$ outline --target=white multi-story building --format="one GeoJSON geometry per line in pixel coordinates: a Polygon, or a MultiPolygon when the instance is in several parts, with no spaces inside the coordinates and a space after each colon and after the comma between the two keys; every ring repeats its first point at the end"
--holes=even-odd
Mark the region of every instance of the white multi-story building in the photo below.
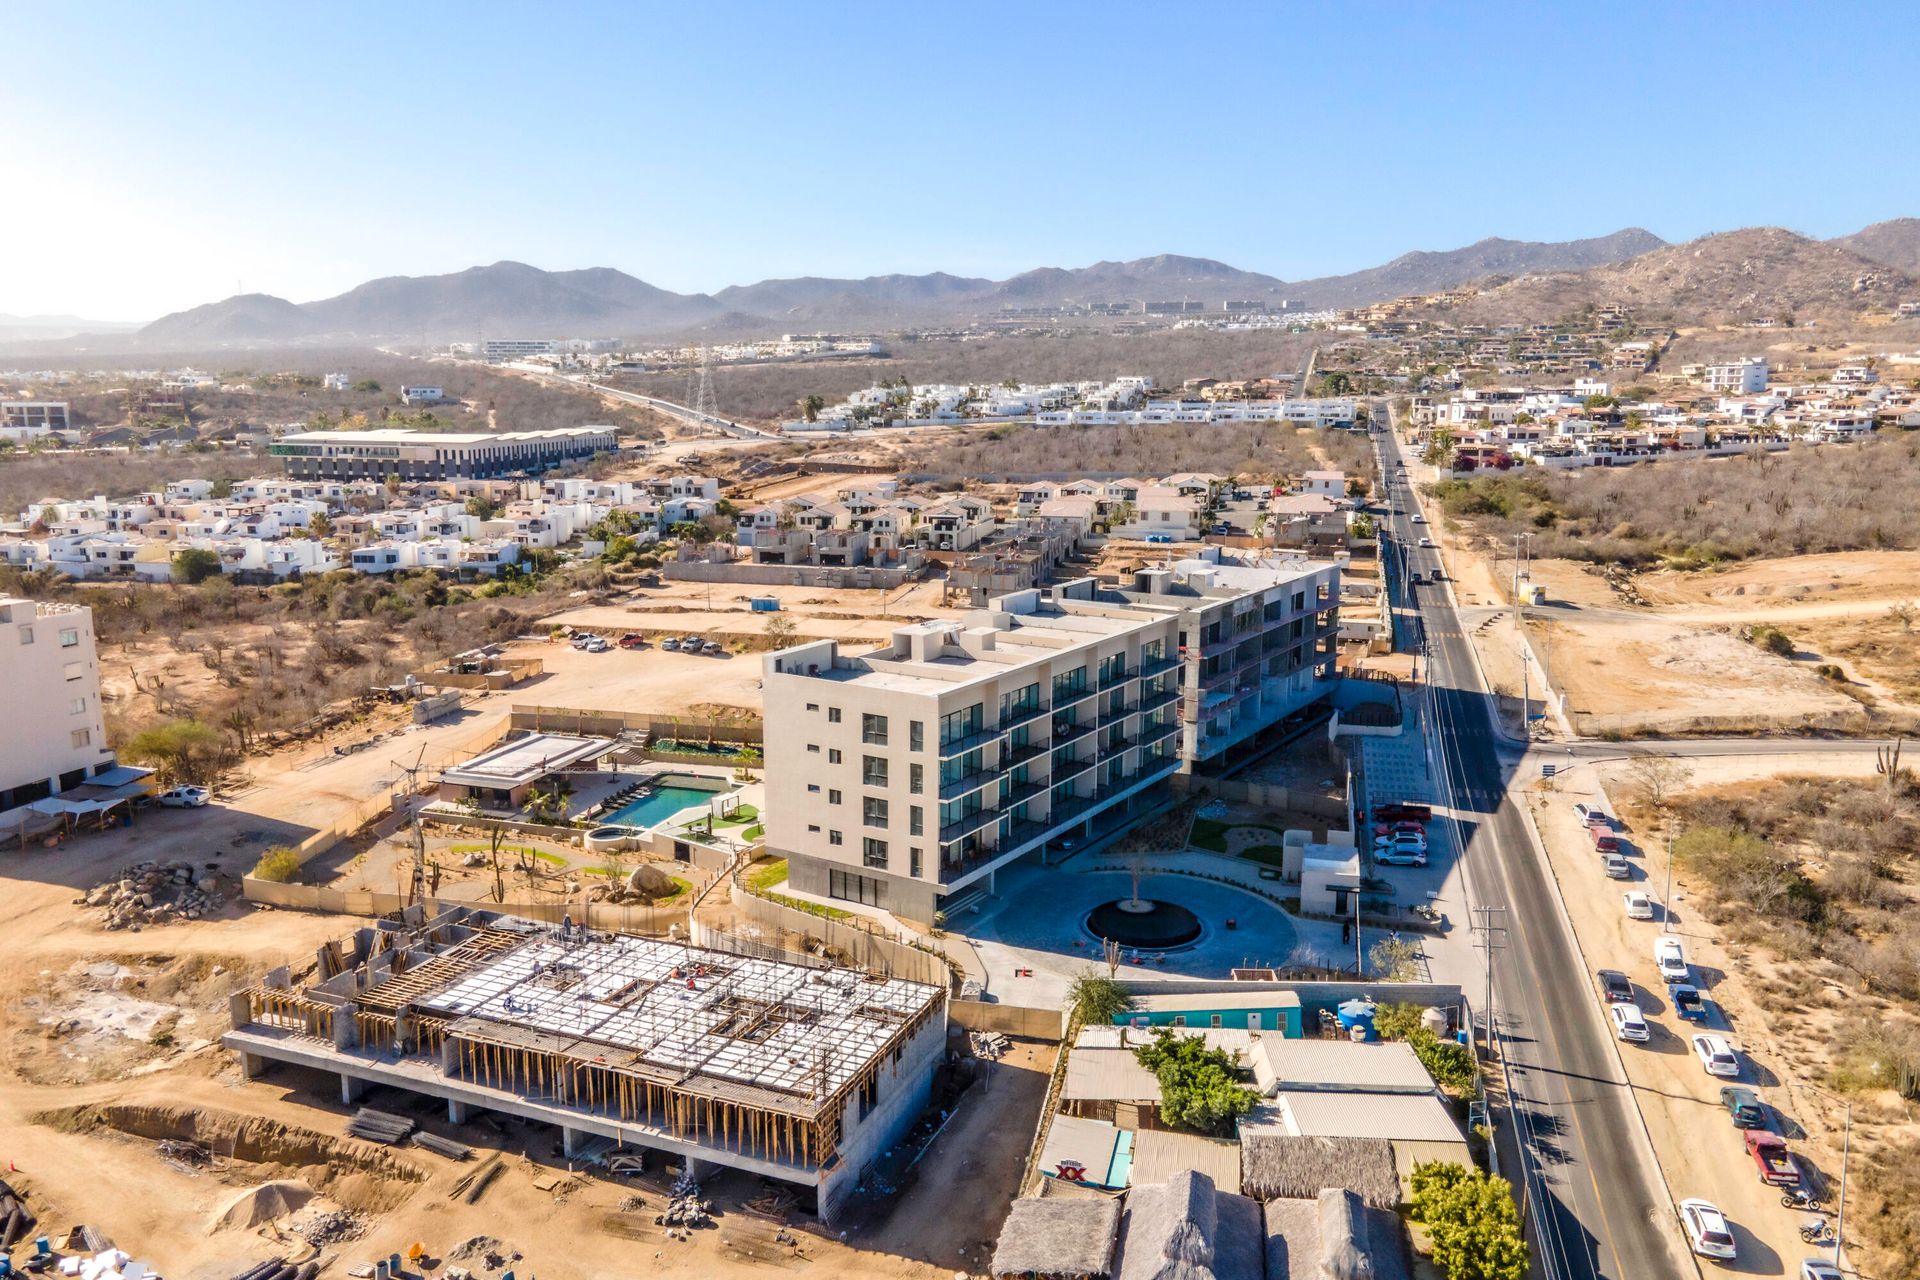
{"type": "Polygon", "coordinates": [[[42,438],[51,433],[71,429],[69,402],[59,401],[0,401],[0,438],[21,441],[42,438]]]}
{"type": "Polygon", "coordinates": [[[528,431],[441,433],[396,429],[303,432],[286,436],[270,445],[270,454],[283,459],[289,475],[299,479],[390,477],[406,480],[497,477],[524,472],[536,472],[618,450],[616,432],[612,426],[582,426],[528,431]]]}
{"type": "Polygon", "coordinates": [[[1703,371],[1703,380],[1709,391],[1738,395],[1749,395],[1763,392],[1766,388],[1769,375],[1769,366],[1765,357],[1746,357],[1737,361],[1708,364],[1703,371]]]}
{"type": "Polygon", "coordinates": [[[1129,589],[1102,588],[1093,578],[1012,593],[959,620],[932,621],[896,629],[889,645],[865,654],[844,654],[833,639],[803,644],[765,657],[768,844],[788,858],[790,884],[798,891],[877,906],[922,921],[979,888],[990,888],[996,870],[1057,840],[1083,841],[1113,833],[1156,806],[1160,784],[1177,771],[1212,767],[1290,714],[1326,695],[1333,669],[1339,572],[1337,566],[1297,561],[1238,564],[1195,560],[1136,574],[1129,589]]]}
{"type": "Polygon", "coordinates": [[[107,744],[101,706],[99,669],[90,608],[0,596],[0,716],[7,730],[0,734],[0,813],[78,785],[115,764],[107,744]]]}

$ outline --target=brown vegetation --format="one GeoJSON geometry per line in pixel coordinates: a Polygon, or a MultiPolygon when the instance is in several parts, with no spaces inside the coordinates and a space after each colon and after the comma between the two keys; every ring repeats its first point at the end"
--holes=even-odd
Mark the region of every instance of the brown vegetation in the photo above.
{"type": "Polygon", "coordinates": [[[1920,435],[1883,435],[1856,445],[1794,448],[1782,454],[1755,453],[1724,459],[1700,459],[1551,473],[1529,467],[1440,482],[1433,490],[1448,516],[1467,520],[1506,543],[1519,532],[1532,534],[1535,555],[1641,566],[1662,562],[1683,569],[1748,558],[1920,546],[1920,528],[1907,518],[1911,495],[1920,489],[1920,435]]]}
{"type": "Polygon", "coordinates": [[[1365,434],[1297,427],[1283,423],[1168,424],[1128,426],[1004,427],[930,443],[910,467],[914,478],[937,481],[997,481],[1048,475],[1104,475],[1152,478],[1187,471],[1279,479],[1330,465],[1363,477],[1371,471],[1371,449],[1365,434]]]}

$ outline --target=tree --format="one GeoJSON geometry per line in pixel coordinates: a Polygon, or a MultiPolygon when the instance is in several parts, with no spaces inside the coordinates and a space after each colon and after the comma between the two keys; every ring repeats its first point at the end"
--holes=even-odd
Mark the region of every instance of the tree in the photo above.
{"type": "Polygon", "coordinates": [[[221,564],[218,555],[209,549],[189,547],[176,552],[171,561],[169,572],[174,582],[189,585],[196,585],[210,578],[218,577],[221,573],[221,564]]]}
{"type": "Polygon", "coordinates": [[[1664,817],[1671,801],[1691,778],[1691,768],[1677,757],[1643,749],[1632,752],[1628,768],[1631,784],[1643,802],[1664,817]]]}
{"type": "Polygon", "coordinates": [[[301,862],[298,852],[289,846],[273,846],[262,853],[251,873],[253,877],[278,883],[290,883],[299,872],[301,862]]]}
{"type": "Polygon", "coordinates": [[[1432,1257],[1448,1280],[1525,1280],[1531,1262],[1510,1185],[1505,1180],[1455,1163],[1416,1163],[1411,1178],[1411,1216],[1427,1229],[1432,1246],[1432,1257]]]}
{"type": "Polygon", "coordinates": [[[323,539],[332,535],[332,528],[329,516],[324,512],[315,512],[310,517],[306,527],[311,536],[317,539],[323,539]]]}
{"type": "Polygon", "coordinates": [[[465,507],[465,513],[484,521],[493,519],[498,512],[498,506],[487,495],[476,494],[468,498],[465,507]]]}
{"type": "Polygon", "coordinates": [[[1421,456],[1421,461],[1441,469],[1450,469],[1455,450],[1452,432],[1448,428],[1438,427],[1432,432],[1427,445],[1421,456]]]}
{"type": "Polygon", "coordinates": [[[1234,1058],[1222,1050],[1210,1049],[1201,1037],[1178,1035],[1163,1028],[1157,1031],[1152,1042],[1135,1050],[1136,1059],[1157,1078],[1161,1089],[1161,1118],[1171,1126],[1208,1134],[1225,1134],[1237,1118],[1251,1110],[1258,1103],[1259,1093],[1241,1083],[1242,1070],[1234,1058]]]}
{"type": "Polygon", "coordinates": [[[1415,943],[1400,938],[1385,938],[1374,944],[1368,954],[1373,971],[1387,982],[1409,982],[1415,980],[1418,974],[1417,963],[1421,948],[1415,943]]]}
{"type": "Polygon", "coordinates": [[[352,390],[361,393],[379,393],[382,389],[381,384],[376,380],[368,378],[355,381],[352,385],[352,390]]]}
{"type": "Polygon", "coordinates": [[[1134,998],[1121,983],[1092,969],[1087,969],[1071,980],[1067,995],[1067,1005],[1076,1021],[1090,1025],[1107,1025],[1134,1007],[1134,998]]]}
{"type": "Polygon", "coordinates": [[[784,612],[776,612],[767,618],[763,632],[775,648],[785,648],[791,644],[796,633],[796,623],[784,612]]]}
{"type": "Polygon", "coordinates": [[[817,394],[809,394],[800,401],[800,407],[805,421],[809,423],[817,422],[820,411],[824,408],[826,403],[823,397],[817,394]]]}
{"type": "Polygon", "coordinates": [[[1903,632],[1911,632],[1916,618],[1920,616],[1920,607],[1912,600],[1902,600],[1888,607],[1887,614],[1890,619],[1901,624],[1903,632]]]}
{"type": "Polygon", "coordinates": [[[227,752],[218,731],[201,721],[183,718],[170,721],[141,731],[126,743],[123,753],[130,759],[153,766],[163,784],[210,785],[227,762],[227,752]]]}

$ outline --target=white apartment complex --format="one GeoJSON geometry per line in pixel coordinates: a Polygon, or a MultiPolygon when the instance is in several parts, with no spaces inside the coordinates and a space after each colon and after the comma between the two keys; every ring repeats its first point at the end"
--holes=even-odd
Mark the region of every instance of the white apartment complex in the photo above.
{"type": "Polygon", "coordinates": [[[1769,362],[1763,357],[1746,357],[1737,361],[1709,364],[1703,370],[1702,376],[1708,391],[1740,395],[1756,394],[1765,391],[1769,376],[1769,362]]]}
{"type": "Polygon", "coordinates": [[[7,728],[0,736],[0,813],[60,793],[115,765],[107,744],[99,690],[100,676],[90,609],[80,606],[0,596],[0,720],[7,728]]]}
{"type": "Polygon", "coordinates": [[[347,479],[395,477],[401,480],[433,480],[453,478],[485,478],[545,470],[568,462],[588,460],[598,453],[618,451],[617,435],[613,426],[582,426],[528,431],[440,433],[398,429],[347,431],[311,431],[288,435],[270,446],[270,453],[284,461],[288,475],[300,479],[347,479]]]}
{"type": "Polygon", "coordinates": [[[922,921],[978,888],[990,888],[995,870],[1056,840],[1102,837],[1151,810],[1170,775],[1215,763],[1329,691],[1334,659],[1339,568],[1305,561],[1235,564],[1195,560],[1137,573],[1130,588],[1111,590],[1092,578],[1011,593],[964,617],[897,628],[889,645],[861,655],[844,654],[832,639],[799,645],[765,657],[768,846],[789,858],[790,883],[799,891],[877,906],[922,921]]]}

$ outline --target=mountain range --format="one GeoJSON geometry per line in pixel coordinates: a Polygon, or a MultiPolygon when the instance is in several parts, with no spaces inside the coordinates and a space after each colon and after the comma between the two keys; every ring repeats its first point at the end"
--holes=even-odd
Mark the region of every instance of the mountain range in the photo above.
{"type": "Polygon", "coordinates": [[[443,275],[375,279],[334,297],[299,304],[266,294],[246,294],[165,316],[132,335],[140,346],[175,350],[299,342],[471,340],[482,337],[729,335],[963,322],[1007,308],[1140,300],[1281,301],[1310,309],[1349,307],[1479,282],[1486,290],[1477,308],[1488,314],[1532,314],[1615,300],[1705,318],[1773,310],[1853,308],[1890,301],[1920,269],[1920,220],[1904,217],[1824,242],[1769,228],[1722,233],[1676,246],[1639,227],[1572,242],[1528,242],[1494,238],[1445,252],[1413,252],[1364,271],[1290,282],[1204,258],[1166,255],[1073,268],[1043,267],[1000,280],[946,274],[771,279],[706,294],[679,294],[607,267],[553,272],[509,260],[443,275]]]}

